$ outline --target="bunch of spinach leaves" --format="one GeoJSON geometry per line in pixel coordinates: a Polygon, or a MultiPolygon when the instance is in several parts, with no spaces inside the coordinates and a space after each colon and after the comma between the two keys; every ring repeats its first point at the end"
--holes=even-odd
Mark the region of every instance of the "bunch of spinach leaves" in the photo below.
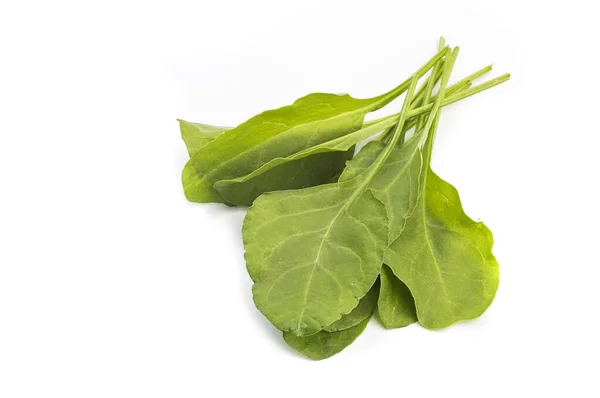
{"type": "Polygon", "coordinates": [[[477,318],[491,304],[498,286],[498,265],[492,253],[493,235],[483,223],[473,221],[464,212],[456,189],[433,172],[430,166],[431,153],[442,107],[509,80],[508,74],[473,87],[471,81],[492,70],[489,65],[449,87],[448,83],[459,49],[450,50],[441,38],[438,53],[395,89],[371,99],[356,99],[348,95],[310,94],[285,107],[264,112],[233,128],[180,121],[181,134],[190,155],[182,176],[185,196],[194,202],[217,202],[233,205],[251,204],[243,224],[243,239],[248,273],[254,282],[253,297],[257,308],[281,331],[287,344],[312,359],[328,358],[344,349],[360,335],[375,311],[385,328],[400,328],[416,322],[427,328],[443,328],[459,321],[477,318]],[[384,106],[406,92],[401,112],[365,123],[365,115],[384,106]],[[380,137],[370,140],[354,157],[355,145],[381,132],[380,137]],[[426,80],[417,90],[417,84],[422,77],[426,80]],[[435,96],[433,90],[438,83],[439,88],[435,96]]]}

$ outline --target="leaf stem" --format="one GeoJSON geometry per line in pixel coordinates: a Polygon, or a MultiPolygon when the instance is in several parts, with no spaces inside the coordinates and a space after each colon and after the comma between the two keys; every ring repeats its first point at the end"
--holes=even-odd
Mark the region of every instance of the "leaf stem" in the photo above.
{"type": "MultiPolygon", "coordinates": [[[[378,101],[374,105],[375,108],[378,109],[386,105],[392,101],[406,91],[409,87],[413,78],[411,77],[392,90],[377,97],[375,97],[378,101]]],[[[431,69],[435,65],[449,52],[449,46],[442,49],[420,68],[417,71],[413,76],[421,76],[431,69]]]]}
{"type": "MultiPolygon", "coordinates": [[[[458,101],[478,93],[505,82],[510,79],[510,73],[508,73],[491,80],[473,87],[469,89],[452,96],[444,100],[442,106],[444,106],[458,101]]],[[[413,110],[417,112],[417,109],[413,110]]],[[[421,111],[426,111],[425,109],[421,111]]]]}
{"type": "Polygon", "coordinates": [[[447,84],[459,51],[459,47],[455,47],[451,54],[447,58],[447,63],[442,78],[439,91],[436,99],[432,106],[431,111],[427,119],[427,123],[425,127],[425,132],[426,136],[424,152],[424,167],[428,168],[430,163],[431,155],[434,141],[436,133],[436,129],[431,130],[435,120],[436,127],[442,105],[445,98],[447,84]]]}
{"type": "MultiPolygon", "coordinates": [[[[378,140],[384,144],[388,141],[390,136],[393,131],[395,124],[391,125],[390,124],[389,116],[384,118],[375,123],[369,122],[367,127],[381,126],[385,130],[381,135],[378,140]]],[[[447,89],[447,95],[449,96],[458,92],[469,89],[471,86],[471,82],[466,81],[461,84],[458,83],[447,89]]],[[[409,119],[401,134],[400,143],[403,143],[407,132],[417,125],[418,117],[414,117],[409,119]]],[[[424,98],[415,98],[413,105],[420,105],[420,101],[424,98]]],[[[442,69],[439,73],[437,80],[442,77],[441,76],[442,69]]],[[[416,129],[417,133],[422,127],[416,129]]],[[[420,87],[424,90],[425,85],[420,87]]]]}
{"type": "MultiPolygon", "coordinates": [[[[444,99],[439,107],[443,107],[471,96],[505,82],[510,79],[510,74],[505,74],[494,79],[467,89],[462,91],[457,91],[458,85],[465,85],[464,79],[448,88],[447,92],[454,92],[454,94],[444,99]]],[[[410,110],[408,113],[408,117],[412,117],[417,116],[428,111],[433,107],[432,103],[410,110]]],[[[369,125],[383,121],[396,119],[399,115],[399,113],[397,113],[370,121],[363,124],[364,127],[368,127],[369,125]]],[[[436,99],[437,95],[431,98],[436,99]]]]}
{"type": "MultiPolygon", "coordinates": [[[[425,92],[423,100],[423,104],[428,104],[431,98],[433,89],[438,80],[435,77],[439,70],[444,71],[446,65],[441,66],[439,62],[435,66],[427,82],[427,88],[425,92]]],[[[424,114],[419,116],[416,129],[420,130],[425,122],[426,118],[424,114]]],[[[445,47],[445,39],[442,37],[440,37],[438,48],[438,50],[445,47]]],[[[404,142],[402,140],[400,143],[404,142]]]]}

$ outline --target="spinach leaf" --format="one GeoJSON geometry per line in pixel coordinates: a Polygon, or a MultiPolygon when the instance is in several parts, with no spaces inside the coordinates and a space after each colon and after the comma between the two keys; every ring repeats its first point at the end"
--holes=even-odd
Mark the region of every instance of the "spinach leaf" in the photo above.
{"type": "Polygon", "coordinates": [[[190,157],[197,152],[201,148],[213,140],[219,135],[224,132],[231,129],[231,127],[226,127],[214,126],[205,124],[189,122],[184,120],[178,120],[180,125],[181,136],[187,148],[190,157]]]}
{"type": "MultiPolygon", "coordinates": [[[[354,153],[354,145],[363,140],[370,137],[395,124],[396,120],[385,120],[351,133],[305,149],[285,157],[278,157],[273,159],[247,175],[233,179],[217,181],[214,186],[228,203],[241,205],[250,203],[264,190],[282,190],[285,182],[296,177],[299,173],[290,173],[290,169],[300,169],[304,167],[301,162],[318,165],[317,169],[311,175],[318,173],[320,169],[328,169],[322,166],[323,161],[315,161],[318,156],[333,152],[354,153]],[[274,189],[266,188],[265,182],[269,182],[274,189]]],[[[346,156],[341,158],[344,164],[334,165],[337,170],[342,170],[346,162],[352,156],[346,156]]],[[[305,187],[310,185],[308,180],[304,185],[305,187]]]]}
{"type": "MultiPolygon", "coordinates": [[[[393,242],[403,228],[406,220],[414,210],[417,202],[419,177],[422,171],[421,144],[424,130],[414,136],[402,146],[394,148],[383,168],[370,184],[369,189],[386,207],[387,211],[389,231],[388,242],[393,242]]],[[[415,322],[416,318],[414,301],[410,292],[404,283],[394,276],[391,270],[384,264],[380,273],[381,287],[377,306],[380,320],[386,328],[396,328],[403,327],[415,322]]],[[[339,180],[352,178],[362,172],[376,159],[384,148],[384,144],[379,141],[370,141],[348,165],[339,180]]]]}
{"type": "MultiPolygon", "coordinates": [[[[423,169],[418,182],[418,193],[416,205],[413,212],[406,218],[398,236],[390,245],[385,255],[385,261],[400,280],[406,284],[413,296],[419,321],[425,328],[443,328],[461,320],[473,319],[481,315],[493,301],[498,285],[498,264],[492,253],[493,238],[489,230],[482,222],[475,222],[464,213],[457,190],[451,185],[440,178],[429,168],[433,143],[439,120],[439,97],[433,105],[432,113],[435,117],[430,116],[424,129],[428,134],[423,151],[423,169]]],[[[438,96],[443,97],[443,83],[438,96]]]]}
{"type": "MultiPolygon", "coordinates": [[[[420,322],[427,327],[443,327],[462,319],[478,316],[487,308],[497,287],[497,265],[491,254],[491,235],[482,224],[473,223],[463,212],[454,189],[429,171],[429,162],[439,111],[445,92],[446,79],[457,55],[455,51],[447,60],[447,66],[438,97],[433,105],[432,114],[427,120],[426,125],[401,147],[394,150],[385,165],[369,186],[375,197],[385,204],[387,210],[391,245],[385,256],[385,261],[400,279],[396,282],[387,270],[382,271],[381,315],[382,321],[386,327],[404,326],[413,319],[408,315],[395,317],[393,303],[408,302],[412,290],[420,322]],[[459,234],[448,234],[448,226],[457,227],[462,222],[464,226],[454,232],[459,234]],[[450,203],[454,211],[446,210],[450,203]],[[399,280],[407,284],[407,289],[399,280]]],[[[361,172],[382,151],[383,143],[375,141],[370,143],[350,162],[340,181],[361,172]]],[[[402,309],[409,310],[410,306],[404,305],[402,309]]]]}
{"type": "Polygon", "coordinates": [[[289,332],[283,332],[283,338],[288,345],[309,358],[315,360],[320,360],[328,358],[340,352],[356,340],[356,339],[365,329],[371,317],[371,313],[369,316],[356,325],[340,331],[329,333],[331,332],[321,331],[308,337],[301,337],[289,332]]]}
{"type": "MultiPolygon", "coordinates": [[[[224,188],[218,188],[229,204],[244,205],[250,204],[257,196],[266,191],[284,190],[291,186],[296,187],[311,186],[315,180],[331,182],[334,177],[336,181],[347,160],[351,159],[354,153],[354,147],[350,146],[341,153],[328,154],[323,151],[317,152],[309,162],[303,161],[284,164],[268,174],[268,169],[261,171],[258,176],[253,176],[252,182],[237,184],[231,179],[232,188],[226,179],[216,183],[224,188]],[[331,177],[331,170],[339,170],[335,176],[331,177]]],[[[207,125],[208,124],[195,123],[179,120],[182,137],[191,156],[222,133],[233,128],[207,125]]],[[[290,158],[285,163],[294,160],[290,158]]],[[[306,155],[298,158],[303,159],[306,155]]]]}
{"type": "Polygon", "coordinates": [[[342,314],[351,312],[376,280],[383,260],[383,252],[387,244],[387,226],[384,206],[365,189],[371,173],[367,171],[356,178],[349,181],[297,190],[266,193],[259,197],[249,209],[243,224],[243,238],[246,251],[245,256],[249,274],[254,275],[253,298],[257,307],[279,330],[290,331],[299,336],[307,336],[317,332],[341,318],[342,314]]]}
{"type": "MultiPolygon", "coordinates": [[[[388,244],[396,239],[404,225],[406,219],[414,209],[417,202],[419,177],[422,171],[422,161],[421,150],[423,143],[423,132],[414,135],[405,145],[393,148],[389,157],[379,172],[373,179],[368,188],[376,199],[385,205],[388,222],[388,244]]],[[[344,181],[362,173],[381,153],[385,147],[383,143],[376,141],[370,141],[352,161],[348,162],[348,166],[342,174],[339,181],[344,181]]]]}
{"type": "Polygon", "coordinates": [[[366,295],[362,298],[360,300],[357,306],[348,314],[342,316],[342,318],[330,325],[324,327],[323,330],[327,332],[335,332],[350,328],[356,325],[371,315],[377,304],[380,288],[380,284],[377,280],[376,282],[366,295]]]}
{"type": "Polygon", "coordinates": [[[508,80],[508,74],[474,87],[471,81],[489,71],[490,65],[449,87],[447,86],[459,48],[449,51],[442,37],[438,53],[409,79],[388,93],[369,99],[318,93],[301,98],[289,106],[265,112],[234,128],[217,127],[180,120],[181,135],[191,156],[182,173],[184,190],[189,201],[220,202],[229,205],[252,204],[247,213],[242,230],[248,272],[253,281],[253,299],[258,309],[281,331],[287,344],[308,357],[317,360],[327,358],[343,350],[362,333],[376,308],[384,328],[401,328],[418,321],[426,328],[439,328],[479,316],[491,303],[498,287],[498,264],[492,253],[493,238],[486,226],[469,218],[464,212],[456,189],[433,172],[430,165],[432,149],[442,107],[508,80]],[[387,104],[406,90],[406,97],[399,113],[364,123],[364,115],[387,104]],[[354,146],[380,132],[381,137],[369,143],[354,157],[354,146]],[[416,90],[418,80],[431,70],[425,84],[416,90]],[[436,96],[432,93],[439,80],[441,85],[436,96]],[[413,128],[415,133],[407,140],[408,131],[413,128]]]}
{"type": "MultiPolygon", "coordinates": [[[[449,184],[442,180],[430,170],[429,161],[437,123],[435,118],[430,117],[426,126],[402,146],[393,152],[382,170],[371,183],[369,188],[377,198],[385,204],[387,210],[391,245],[385,256],[385,261],[401,281],[405,283],[413,294],[420,322],[426,327],[435,328],[447,326],[459,320],[475,318],[481,314],[491,303],[498,285],[497,264],[491,252],[492,239],[489,230],[481,223],[475,223],[463,213],[457,191],[449,184]],[[386,166],[393,166],[395,162],[404,159],[402,168],[410,172],[404,176],[397,168],[392,174],[395,179],[385,175],[386,166]],[[404,201],[393,197],[399,192],[412,192],[404,201]],[[396,186],[387,185],[395,180],[396,186]],[[421,145],[426,136],[426,144],[421,145]]],[[[365,169],[381,152],[384,145],[376,140],[365,146],[349,164],[339,180],[350,178],[365,169]]],[[[444,99],[432,105],[432,114],[436,115],[444,99]]],[[[506,75],[491,82],[505,81],[506,75]]],[[[382,287],[385,282],[382,275],[382,287]]]]}
{"type": "Polygon", "coordinates": [[[426,328],[442,328],[461,320],[473,319],[481,315],[491,303],[498,287],[498,264],[492,253],[493,238],[491,232],[483,223],[473,221],[464,212],[456,189],[436,175],[427,164],[427,171],[421,179],[421,193],[415,211],[408,220],[400,236],[390,246],[385,255],[385,260],[396,276],[406,284],[414,297],[417,314],[420,323],[426,328]]]}
{"type": "MultiPolygon", "coordinates": [[[[250,179],[237,182],[237,179],[216,181],[214,187],[228,205],[250,205],[259,196],[265,192],[304,188],[328,183],[343,170],[347,161],[353,157],[355,150],[353,145],[343,151],[337,150],[325,150],[312,154],[302,156],[298,159],[285,160],[274,167],[269,167],[256,174],[250,179]]],[[[288,157],[294,158],[295,154],[288,157]]]]}
{"type": "Polygon", "coordinates": [[[379,317],[384,327],[388,329],[405,327],[417,321],[417,317],[414,300],[410,291],[406,285],[399,279],[395,276],[393,272],[388,266],[384,264],[381,270],[380,279],[381,286],[377,306],[379,317]]]}
{"type": "MultiPolygon", "coordinates": [[[[264,192],[311,186],[315,180],[330,182],[340,176],[345,162],[352,157],[354,144],[379,132],[378,129],[389,126],[383,134],[387,139],[397,120],[397,114],[388,117],[364,123],[361,129],[353,133],[302,150],[285,157],[279,157],[272,160],[246,175],[233,179],[217,181],[214,186],[228,204],[246,205],[251,203],[260,193],[264,192]],[[325,152],[346,152],[343,154],[329,155],[325,152]],[[338,170],[334,177],[328,177],[333,169],[338,170]],[[311,155],[310,161],[302,160],[311,155]]],[[[203,124],[180,121],[182,135],[190,153],[193,154],[221,133],[232,128],[220,127],[203,124]]],[[[492,68],[488,66],[449,87],[447,91],[448,95],[457,94],[469,88],[472,80],[488,72],[492,68]]],[[[425,96],[426,84],[418,89],[413,102],[413,108],[421,104],[425,96]]],[[[428,111],[425,106],[408,113],[412,117],[428,111]]],[[[416,124],[416,119],[412,118],[405,128],[407,130],[416,124]]],[[[454,102],[452,98],[447,98],[441,105],[454,102]]],[[[441,76],[439,70],[434,79],[436,82],[441,76]]]]}
{"type": "MultiPolygon", "coordinates": [[[[186,197],[192,202],[226,202],[214,187],[216,181],[232,179],[246,175],[274,158],[288,156],[305,148],[331,140],[357,130],[362,126],[365,115],[384,106],[405,91],[409,83],[408,79],[407,81],[385,94],[369,99],[357,99],[347,95],[338,95],[319,93],[309,95],[299,99],[291,105],[261,113],[236,127],[223,133],[216,139],[203,147],[190,158],[182,173],[182,180],[186,197]]],[[[323,173],[313,178],[307,177],[311,185],[325,183],[341,169],[331,169],[326,178],[322,179],[323,173]]],[[[445,51],[441,51],[420,69],[426,72],[445,55],[445,51]]],[[[287,188],[299,187],[292,180],[287,188]]],[[[329,156],[340,156],[335,152],[329,156]]],[[[308,158],[305,163],[309,163],[312,159],[308,158]]],[[[321,166],[326,168],[327,164],[321,166]]]]}
{"type": "Polygon", "coordinates": [[[427,70],[417,72],[411,81],[394,134],[382,152],[365,171],[350,180],[298,190],[266,193],[257,199],[247,213],[243,227],[243,233],[247,264],[250,274],[258,275],[253,287],[253,295],[256,306],[276,327],[283,331],[289,331],[299,336],[308,336],[316,333],[341,318],[342,314],[349,313],[374,283],[380,271],[383,253],[388,243],[387,218],[383,204],[373,196],[367,188],[384,164],[397,143],[406,119],[406,114],[413,97],[417,79],[427,70]]]}
{"type": "MultiPolygon", "coordinates": [[[[316,175],[319,181],[325,181],[327,176],[319,174],[328,173],[333,169],[342,171],[345,162],[353,157],[354,145],[384,130],[384,135],[390,134],[396,124],[398,114],[371,122],[367,122],[358,130],[348,134],[304,149],[284,157],[274,158],[248,174],[236,178],[217,181],[214,185],[226,202],[237,205],[244,205],[251,204],[256,197],[262,193],[290,188],[305,187],[312,186],[316,175]],[[345,156],[332,156],[320,155],[329,152],[345,152],[345,156]],[[334,162],[327,166],[323,166],[327,162],[334,162]],[[307,156],[312,158],[306,160],[307,156]]],[[[471,84],[470,80],[490,70],[488,66],[447,89],[449,94],[459,93],[469,88],[471,84]]],[[[418,90],[413,103],[414,107],[424,99],[425,85],[418,90]]],[[[416,124],[417,119],[413,118],[404,128],[407,130],[416,124]]],[[[426,109],[422,108],[417,112],[424,113],[426,109]]],[[[419,113],[412,112],[414,118],[419,113]]],[[[331,182],[331,176],[327,181],[331,182]]]]}
{"type": "Polygon", "coordinates": [[[303,337],[297,336],[289,332],[284,332],[284,340],[293,348],[312,359],[324,359],[340,352],[350,344],[361,334],[376,308],[380,287],[379,281],[377,281],[360,301],[358,305],[348,314],[344,315],[341,319],[326,327],[321,331],[310,336],[303,337]]]}

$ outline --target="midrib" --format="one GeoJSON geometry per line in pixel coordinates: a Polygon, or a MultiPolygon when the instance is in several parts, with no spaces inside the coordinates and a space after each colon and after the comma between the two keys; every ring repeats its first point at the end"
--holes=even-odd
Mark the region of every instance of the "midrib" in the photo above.
{"type": "MultiPolygon", "coordinates": [[[[263,147],[274,140],[278,139],[282,134],[290,134],[302,128],[309,128],[313,126],[316,126],[324,121],[332,122],[343,117],[347,117],[364,110],[364,114],[368,113],[373,104],[369,104],[369,106],[359,108],[353,111],[336,115],[332,117],[298,125],[280,132],[257,145],[245,149],[234,156],[220,163],[217,167],[213,168],[207,173],[203,174],[200,178],[200,181],[204,181],[230,164],[235,161],[240,157],[252,150],[263,147]]],[[[225,176],[221,179],[229,179],[238,177],[240,176],[225,176]]],[[[264,164],[271,160],[270,158],[262,164],[264,164]]],[[[290,155],[282,155],[286,157],[290,155]]]]}
{"type": "Polygon", "coordinates": [[[432,243],[429,234],[428,223],[426,219],[426,189],[427,175],[429,171],[429,165],[427,170],[425,174],[423,182],[421,206],[421,211],[422,215],[421,220],[423,224],[423,228],[426,242],[432,257],[442,290],[447,301],[450,301],[448,295],[443,278],[441,272],[440,267],[433,249],[432,243]]]}
{"type": "MultiPolygon", "coordinates": [[[[372,168],[372,169],[366,177],[364,181],[355,191],[352,195],[343,205],[337,213],[329,225],[322,240],[316,255],[315,261],[308,279],[303,300],[302,309],[296,326],[297,330],[300,329],[300,325],[303,319],[306,307],[308,294],[316,268],[319,266],[319,262],[323,247],[325,242],[328,238],[333,226],[341,215],[353,202],[357,197],[363,193],[376,174],[383,166],[394,148],[395,144],[393,139],[384,149],[372,165],[367,168],[363,173],[372,168]]],[[[362,173],[347,182],[341,183],[344,184],[348,183],[359,177],[362,173]]],[[[400,133],[400,129],[396,128],[395,137],[400,133]]]]}

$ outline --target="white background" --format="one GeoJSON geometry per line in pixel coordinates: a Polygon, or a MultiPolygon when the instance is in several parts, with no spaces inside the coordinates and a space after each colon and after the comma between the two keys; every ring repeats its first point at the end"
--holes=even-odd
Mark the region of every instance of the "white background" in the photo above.
{"type": "Polygon", "coordinates": [[[598,23],[593,1],[293,1],[14,1],[0,4],[0,397],[345,397],[388,396],[421,397],[598,396],[599,350],[598,170],[598,23]],[[469,216],[485,221],[495,235],[494,252],[501,265],[501,283],[496,300],[482,318],[433,333],[416,325],[389,332],[373,321],[362,336],[341,354],[321,362],[308,361],[287,347],[279,334],[252,305],[250,281],[244,267],[240,228],[245,210],[186,203],[180,184],[180,171],[187,158],[175,118],[232,126],[263,110],[282,106],[309,92],[348,92],[357,97],[376,96],[397,84],[435,53],[439,34],[461,49],[454,75],[455,80],[493,61],[495,75],[511,71],[512,81],[444,110],[433,159],[434,170],[457,187],[469,216]]]}

